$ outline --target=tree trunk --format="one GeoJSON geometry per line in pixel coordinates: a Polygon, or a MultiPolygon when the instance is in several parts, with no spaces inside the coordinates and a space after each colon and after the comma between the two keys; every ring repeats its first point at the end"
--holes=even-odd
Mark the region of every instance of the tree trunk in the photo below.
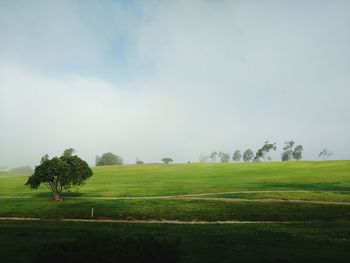
{"type": "Polygon", "coordinates": [[[61,201],[60,196],[58,191],[56,190],[57,191],[53,191],[54,200],[57,201],[61,201]]]}

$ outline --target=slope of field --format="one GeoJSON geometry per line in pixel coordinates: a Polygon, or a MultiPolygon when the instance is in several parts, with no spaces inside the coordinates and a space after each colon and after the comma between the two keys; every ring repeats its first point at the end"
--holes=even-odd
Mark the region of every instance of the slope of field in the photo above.
{"type": "MultiPolygon", "coordinates": [[[[305,161],[303,162],[281,162],[259,163],[205,163],[183,164],[172,164],[166,165],[160,164],[131,165],[98,167],[94,168],[94,176],[79,191],[79,196],[152,196],[224,192],[250,190],[274,190],[289,190],[332,191],[350,191],[350,161],[313,162],[305,161]]],[[[7,174],[4,178],[0,176],[0,196],[51,196],[43,186],[39,191],[32,191],[24,187],[27,177],[16,176],[12,177],[7,174]]],[[[78,195],[73,192],[69,195],[78,195]]]]}
{"type": "Polygon", "coordinates": [[[239,220],[261,221],[272,220],[281,221],[308,220],[350,220],[350,161],[334,161],[329,162],[248,163],[182,164],[165,165],[160,164],[115,166],[101,167],[94,168],[94,175],[79,192],[64,193],[65,201],[56,203],[51,200],[51,193],[44,187],[38,191],[29,190],[24,186],[27,176],[20,176],[0,178],[0,216],[23,217],[62,218],[89,218],[92,207],[95,211],[94,218],[177,220],[204,220],[208,221],[239,220]],[[287,204],[283,200],[290,200],[287,204]]]}

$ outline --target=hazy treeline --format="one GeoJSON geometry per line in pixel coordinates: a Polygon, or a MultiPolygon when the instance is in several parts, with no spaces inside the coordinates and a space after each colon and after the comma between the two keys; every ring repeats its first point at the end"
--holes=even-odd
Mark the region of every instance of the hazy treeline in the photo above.
{"type": "MultiPolygon", "coordinates": [[[[263,145],[254,153],[252,149],[247,149],[243,151],[239,150],[235,150],[232,154],[220,151],[214,151],[209,154],[204,154],[200,155],[199,162],[218,162],[226,163],[231,161],[236,162],[254,162],[271,161],[272,159],[269,154],[277,150],[277,144],[267,141],[265,141],[263,145]]],[[[281,157],[281,161],[301,160],[303,156],[304,147],[300,144],[298,145],[292,140],[285,142],[282,150],[281,157]]],[[[123,165],[123,159],[119,156],[110,152],[102,154],[104,155],[100,156],[96,156],[96,166],[111,165],[123,165]]],[[[332,153],[326,149],[324,149],[319,153],[319,158],[326,159],[332,155],[332,153]]],[[[166,164],[173,162],[173,159],[170,157],[165,157],[160,160],[166,164]]],[[[140,165],[145,163],[137,158],[135,163],[140,165]]]]}
{"type": "MultiPolygon", "coordinates": [[[[276,143],[272,143],[266,140],[262,147],[260,148],[254,153],[252,149],[247,149],[242,152],[239,150],[235,150],[232,155],[228,153],[214,151],[210,154],[200,156],[200,162],[215,162],[219,161],[223,163],[230,162],[230,161],[237,162],[241,161],[248,162],[252,161],[255,162],[268,161],[272,160],[269,153],[276,151],[277,147],[276,143]]],[[[292,140],[284,142],[283,151],[281,154],[281,161],[302,160],[303,151],[304,149],[302,145],[298,145],[292,140]]],[[[319,157],[325,159],[332,155],[328,150],[324,149],[319,155],[319,157]]]]}

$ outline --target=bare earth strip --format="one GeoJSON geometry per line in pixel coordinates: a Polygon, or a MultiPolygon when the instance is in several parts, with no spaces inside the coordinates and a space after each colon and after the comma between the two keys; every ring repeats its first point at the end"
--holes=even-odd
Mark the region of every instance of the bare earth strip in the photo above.
{"type": "Polygon", "coordinates": [[[320,221],[314,220],[316,221],[237,221],[233,220],[225,221],[191,221],[169,220],[131,220],[109,219],[78,219],[74,218],[56,219],[37,218],[7,217],[0,217],[0,221],[4,221],[8,220],[13,221],[49,221],[72,222],[86,222],[109,223],[129,223],[152,224],[188,224],[192,225],[215,224],[295,224],[316,223],[320,223],[341,222],[350,222],[345,220],[320,221]]]}
{"type": "Polygon", "coordinates": [[[350,205],[350,202],[346,202],[328,201],[323,201],[303,200],[295,200],[291,199],[287,200],[283,199],[254,199],[234,198],[220,198],[212,197],[214,198],[208,197],[209,198],[203,197],[180,197],[175,199],[188,200],[195,200],[214,201],[235,202],[254,202],[269,203],[273,202],[286,203],[306,203],[317,204],[338,205],[350,205]]]}

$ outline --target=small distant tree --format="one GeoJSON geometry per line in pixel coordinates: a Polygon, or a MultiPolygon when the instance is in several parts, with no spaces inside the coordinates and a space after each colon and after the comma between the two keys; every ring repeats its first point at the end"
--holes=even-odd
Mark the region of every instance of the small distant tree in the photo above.
{"type": "Polygon", "coordinates": [[[233,161],[240,161],[242,157],[241,152],[238,150],[236,150],[233,155],[232,157],[233,161]]]}
{"type": "Polygon", "coordinates": [[[285,142],[285,146],[283,147],[283,151],[281,155],[282,162],[283,161],[288,161],[292,160],[293,156],[292,155],[293,151],[293,147],[295,143],[293,140],[292,140],[285,142]]]}
{"type": "Polygon", "coordinates": [[[62,155],[62,156],[66,156],[67,157],[71,156],[75,153],[75,149],[71,148],[69,148],[65,150],[64,151],[62,155]]]}
{"type": "Polygon", "coordinates": [[[319,158],[323,158],[324,160],[329,158],[329,157],[333,155],[332,152],[328,151],[330,150],[324,149],[319,153],[319,158]]]}
{"type": "Polygon", "coordinates": [[[297,161],[302,159],[303,147],[302,145],[297,145],[294,150],[293,149],[292,155],[295,160],[297,160],[297,161]]]}
{"type": "Polygon", "coordinates": [[[210,158],[210,156],[205,154],[201,154],[199,157],[199,161],[202,163],[207,162],[210,158]]]}
{"type": "Polygon", "coordinates": [[[135,162],[137,163],[136,164],[140,165],[144,164],[144,162],[140,160],[139,160],[135,162]]]}
{"type": "Polygon", "coordinates": [[[59,201],[62,190],[69,190],[72,188],[77,188],[85,183],[88,178],[92,176],[92,171],[86,162],[77,156],[72,155],[68,156],[55,157],[51,159],[49,159],[47,154],[41,160],[40,165],[36,166],[33,174],[28,179],[25,185],[30,187],[32,189],[38,189],[42,183],[44,185],[52,192],[55,201],[59,201]]]}
{"type": "Polygon", "coordinates": [[[257,151],[255,157],[254,156],[254,161],[258,162],[262,160],[260,159],[265,159],[268,152],[269,153],[271,151],[275,151],[277,149],[276,144],[277,143],[271,143],[268,141],[266,141],[262,147],[257,151]]]}
{"type": "Polygon", "coordinates": [[[123,159],[121,157],[110,152],[106,152],[108,153],[104,153],[99,160],[97,166],[114,165],[122,165],[123,163],[123,159]]]}
{"type": "Polygon", "coordinates": [[[220,151],[218,155],[220,159],[220,160],[222,163],[226,163],[229,162],[230,158],[230,154],[221,152],[220,151]]]}
{"type": "Polygon", "coordinates": [[[216,162],[216,158],[218,154],[215,150],[214,153],[213,151],[210,155],[210,159],[211,157],[212,162],[216,162]]]}
{"type": "Polygon", "coordinates": [[[254,156],[254,154],[252,150],[251,149],[247,149],[243,154],[243,160],[244,162],[248,162],[252,160],[254,156]]]}
{"type": "Polygon", "coordinates": [[[169,162],[173,162],[172,158],[166,157],[167,158],[163,158],[161,161],[166,164],[171,163],[169,162]]]}
{"type": "Polygon", "coordinates": [[[101,158],[101,157],[96,155],[95,160],[95,166],[99,166],[101,158]]]}
{"type": "Polygon", "coordinates": [[[48,160],[49,160],[49,155],[47,154],[45,154],[41,159],[40,163],[42,163],[48,160]]]}

